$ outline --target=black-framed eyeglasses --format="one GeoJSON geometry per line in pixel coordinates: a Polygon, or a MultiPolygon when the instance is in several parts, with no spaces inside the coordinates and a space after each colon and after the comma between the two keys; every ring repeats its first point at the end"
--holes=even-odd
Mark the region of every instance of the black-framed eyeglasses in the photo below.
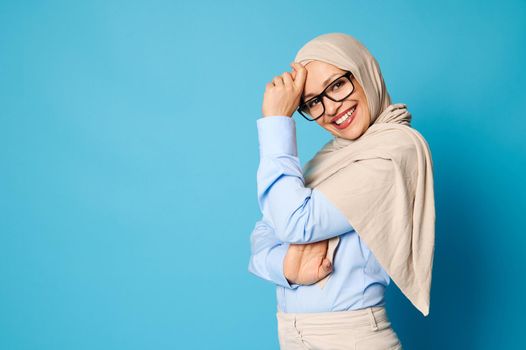
{"type": "Polygon", "coordinates": [[[351,77],[353,72],[347,71],[345,74],[337,78],[332,82],[318,95],[304,102],[303,101],[303,97],[297,110],[303,117],[309,121],[313,121],[321,117],[325,112],[325,107],[323,101],[324,96],[335,102],[340,102],[349,96],[354,90],[354,86],[351,77]]]}

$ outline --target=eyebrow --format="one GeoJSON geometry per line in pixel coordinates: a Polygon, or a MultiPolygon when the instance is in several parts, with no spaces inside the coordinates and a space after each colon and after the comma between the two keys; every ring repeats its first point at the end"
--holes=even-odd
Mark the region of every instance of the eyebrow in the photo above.
{"type": "MultiPolygon", "coordinates": [[[[332,75],[325,80],[322,85],[326,88],[327,84],[335,77],[340,75],[340,73],[336,73],[332,75]]],[[[314,96],[316,95],[312,93],[308,93],[310,94],[304,95],[304,100],[307,100],[309,97],[314,96]]]]}

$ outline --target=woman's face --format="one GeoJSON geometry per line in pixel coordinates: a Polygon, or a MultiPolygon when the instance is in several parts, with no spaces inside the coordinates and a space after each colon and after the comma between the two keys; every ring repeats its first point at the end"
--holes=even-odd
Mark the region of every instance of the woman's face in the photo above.
{"type": "MultiPolygon", "coordinates": [[[[335,102],[324,96],[323,101],[325,108],[324,114],[316,120],[319,125],[334,135],[345,139],[354,140],[358,138],[368,129],[371,119],[365,94],[362,87],[353,75],[351,77],[354,89],[350,96],[339,102],[335,102]],[[357,107],[348,120],[344,121],[341,125],[337,125],[336,121],[354,107],[357,107]]],[[[314,60],[306,64],[307,75],[303,93],[304,101],[308,100],[321,93],[323,89],[338,77],[347,72],[335,66],[321,61],[314,60]],[[327,79],[330,80],[325,84],[322,83],[327,79]]]]}

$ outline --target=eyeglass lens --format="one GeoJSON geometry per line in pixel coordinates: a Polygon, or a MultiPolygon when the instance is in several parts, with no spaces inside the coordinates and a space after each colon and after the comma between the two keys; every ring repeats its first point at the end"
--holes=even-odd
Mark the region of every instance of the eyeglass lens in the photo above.
{"type": "MultiPolygon", "coordinates": [[[[344,99],[350,95],[354,89],[353,85],[348,77],[345,76],[338,79],[334,82],[325,90],[325,94],[334,100],[339,101],[344,99]]],[[[321,100],[323,96],[318,96],[310,100],[302,106],[301,111],[309,115],[313,119],[320,117],[324,112],[324,106],[321,100]]]]}

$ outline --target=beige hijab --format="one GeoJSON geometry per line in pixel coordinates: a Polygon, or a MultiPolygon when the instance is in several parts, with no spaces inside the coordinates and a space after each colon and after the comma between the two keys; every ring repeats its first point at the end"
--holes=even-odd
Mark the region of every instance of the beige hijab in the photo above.
{"type": "MultiPolygon", "coordinates": [[[[319,190],[342,212],[388,274],[404,294],[425,317],[429,314],[430,294],[434,250],[435,218],[433,179],[433,167],[429,146],[421,134],[410,126],[411,115],[404,104],[392,104],[377,62],[365,47],[351,36],[343,33],[331,33],[318,36],[303,46],[298,52],[294,61],[304,65],[313,60],[329,63],[341,69],[351,71],[364,90],[371,115],[371,125],[361,137],[352,141],[334,136],[304,167],[305,186],[319,190]]],[[[332,261],[340,237],[329,239],[328,258],[332,261]]],[[[331,275],[317,283],[321,288],[331,275]]]]}

